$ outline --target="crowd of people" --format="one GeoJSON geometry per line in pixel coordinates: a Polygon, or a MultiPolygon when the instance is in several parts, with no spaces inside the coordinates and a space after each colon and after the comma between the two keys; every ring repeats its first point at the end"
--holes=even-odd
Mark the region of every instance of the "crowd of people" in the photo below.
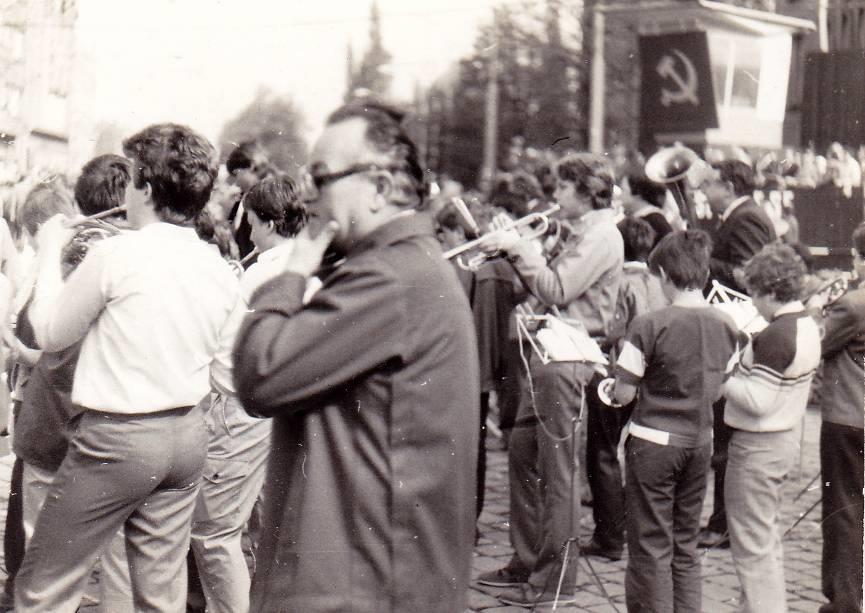
{"type": "MultiPolygon", "coordinates": [[[[241,143],[220,167],[214,146],[186,126],[155,124],[125,139],[122,155],[102,155],[85,164],[73,186],[50,176],[31,185],[0,230],[0,291],[12,409],[8,427],[15,456],[5,542],[7,611],[70,613],[89,600],[107,612],[188,610],[199,592],[207,611],[465,611],[477,519],[483,508],[486,428],[495,422],[508,446],[511,561],[476,579],[504,603],[531,609],[575,602],[578,555],[620,560],[627,549],[626,600],[629,612],[702,611],[700,547],[730,547],[746,612],[786,611],[780,517],[781,487],[795,464],[813,378],[821,371],[824,605],[821,612],[861,611],[865,291],[854,286],[831,301],[812,272],[808,251],[754,194],[762,175],[795,176],[780,160],[752,164],[708,153],[689,190],[714,224],[688,228],[666,186],[646,178],[642,164],[577,152],[543,160],[518,150],[483,198],[440,178],[432,185],[397,109],[363,98],[332,113],[296,181],[270,164],[256,143],[241,143]],[[718,290],[747,299],[762,323],[755,331],[705,298],[718,290]],[[578,541],[582,500],[590,495],[595,529],[590,541],[578,541]],[[477,257],[447,261],[442,252],[475,239],[477,257]],[[699,524],[710,472],[714,473],[713,514],[707,527],[699,524]],[[555,351],[563,336],[582,343],[586,359],[555,351]]],[[[851,237],[854,271],[865,276],[865,223],[851,237]]]]}

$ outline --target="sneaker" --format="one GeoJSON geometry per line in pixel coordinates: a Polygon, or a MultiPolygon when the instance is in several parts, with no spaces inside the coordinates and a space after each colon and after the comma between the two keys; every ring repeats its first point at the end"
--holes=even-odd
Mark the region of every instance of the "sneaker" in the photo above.
{"type": "Polygon", "coordinates": [[[603,547],[596,540],[592,539],[590,541],[580,544],[580,552],[584,555],[586,555],[605,558],[610,561],[621,561],[623,550],[603,547]]]}
{"type": "Polygon", "coordinates": [[[503,587],[518,586],[527,581],[530,573],[526,570],[520,570],[507,566],[499,569],[481,574],[476,581],[478,584],[495,587],[503,587]]]}
{"type": "Polygon", "coordinates": [[[531,586],[527,583],[523,583],[518,587],[510,588],[497,595],[498,600],[505,604],[534,610],[539,607],[546,607],[576,604],[576,597],[572,594],[559,594],[557,600],[555,593],[542,593],[531,586]]]}
{"type": "Polygon", "coordinates": [[[729,549],[730,545],[729,537],[727,533],[721,533],[710,530],[707,528],[702,528],[698,536],[698,548],[715,549],[729,549]]]}

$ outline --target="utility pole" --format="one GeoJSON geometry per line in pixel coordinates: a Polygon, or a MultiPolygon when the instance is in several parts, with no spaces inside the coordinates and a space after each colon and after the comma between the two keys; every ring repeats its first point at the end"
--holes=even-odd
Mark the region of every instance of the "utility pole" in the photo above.
{"type": "Polygon", "coordinates": [[[493,8],[493,40],[490,49],[488,49],[489,57],[487,64],[487,70],[488,74],[485,107],[485,123],[483,157],[483,161],[481,169],[480,185],[483,192],[487,194],[491,190],[496,168],[498,125],[498,111],[499,89],[498,79],[500,70],[499,61],[499,21],[498,10],[493,8]]]}

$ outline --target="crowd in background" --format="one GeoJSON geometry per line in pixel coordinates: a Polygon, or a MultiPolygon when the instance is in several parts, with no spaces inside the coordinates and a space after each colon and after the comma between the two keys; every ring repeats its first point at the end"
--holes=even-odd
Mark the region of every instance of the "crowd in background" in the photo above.
{"type": "MultiPolygon", "coordinates": [[[[837,353],[861,360],[860,304],[841,298],[842,313],[821,302],[824,282],[850,273],[814,271],[790,200],[771,193],[833,182],[846,196],[864,187],[865,147],[854,153],[835,143],[824,156],[794,151],[750,157],[743,150],[705,150],[688,189],[703,231],[688,227],[668,187],[647,179],[643,156],[618,148],[607,157],[526,149],[517,139],[485,192],[468,190],[444,177],[425,177],[395,114],[365,107],[335,113],[303,176],[293,180],[270,163],[264,150],[252,141],[235,147],[218,170],[212,160],[195,159],[213,187],[186,190],[201,201],[184,212],[171,198],[151,225],[184,227],[212,246],[206,254],[180,235],[163,238],[198,265],[177,273],[186,283],[203,274],[200,296],[214,297],[207,324],[217,330],[246,313],[245,326],[208,342],[215,364],[206,398],[193,409],[186,401],[166,405],[169,423],[138,445],[160,447],[158,432],[197,426],[189,420],[203,407],[208,438],[181,441],[200,448],[204,481],[184,515],[208,611],[232,611],[253,610],[279,610],[282,603],[339,610],[443,610],[463,603],[472,528],[459,513],[483,510],[486,428],[499,429],[509,452],[512,561],[480,578],[505,603],[526,607],[573,600],[576,566],[562,551],[575,535],[580,504],[591,500],[596,533],[569,552],[618,559],[629,550],[626,586],[628,611],[700,610],[698,547],[732,547],[746,611],[784,611],[783,557],[778,530],[779,489],[790,467],[820,357],[817,318],[829,329],[821,357],[831,367],[829,391],[814,401],[824,404],[823,447],[838,446],[846,455],[821,454],[823,469],[837,476],[833,489],[824,483],[824,517],[847,518],[861,507],[861,488],[842,475],[861,471],[861,425],[849,415],[860,410],[834,390],[851,382],[837,353]],[[614,364],[613,408],[601,400],[601,375],[590,366],[567,361],[541,364],[521,331],[517,313],[553,314],[577,322],[614,364]],[[733,294],[749,292],[767,326],[748,341],[731,318],[703,308],[709,275],[733,294]],[[361,486],[377,482],[393,459],[426,504],[454,514],[453,532],[415,500],[392,495],[397,511],[382,519],[381,503],[361,486]],[[434,262],[414,208],[423,210],[443,251],[477,238],[490,263],[476,268],[434,262]],[[356,548],[368,572],[336,597],[323,576],[330,557],[356,548]],[[373,173],[367,209],[339,218],[355,194],[328,195],[344,178],[373,173]],[[348,263],[329,262],[322,239],[304,237],[310,211],[344,224],[329,231],[348,263]],[[426,586],[381,559],[381,544],[399,539],[408,564],[433,568],[426,586]],[[331,167],[357,118],[375,127],[357,145],[361,154],[382,156],[331,167]],[[546,229],[529,240],[511,222],[559,205],[546,229]],[[284,560],[314,538],[336,538],[335,548],[287,566],[284,560]],[[710,469],[715,472],[714,514],[707,527],[698,526],[710,469]],[[411,308],[392,317],[442,344],[394,327],[387,310],[409,293],[411,308]],[[396,426],[364,423],[370,405],[376,415],[409,408],[396,426]],[[413,413],[412,402],[448,409],[452,424],[413,413]],[[458,475],[437,475],[427,453],[462,466],[458,475]],[[665,415],[665,398],[693,412],[688,418],[665,415]],[[325,534],[361,521],[370,533],[325,534]],[[624,468],[618,460],[624,428],[631,428],[624,468]],[[419,391],[448,377],[467,384],[419,391]],[[236,334],[235,363],[219,361],[236,334]],[[571,468],[576,456],[584,485],[574,486],[571,468]],[[388,256],[351,258],[371,246],[388,256]],[[321,248],[316,261],[304,261],[303,248],[321,248]],[[258,575],[246,556],[263,551],[258,575]],[[239,282],[216,264],[214,252],[227,262],[239,282]],[[441,309],[430,303],[430,291],[448,299],[441,309]],[[449,595],[433,605],[427,600],[436,589],[449,595]],[[280,518],[301,521],[297,535],[280,518]],[[279,465],[264,477],[270,453],[279,465]],[[345,348],[363,345],[352,361],[345,348]],[[406,258],[392,270],[386,257],[406,258]],[[232,518],[219,514],[230,499],[232,518]],[[295,481],[279,474],[289,466],[295,481]],[[345,475],[360,473],[360,486],[345,475]]],[[[45,245],[62,233],[53,215],[98,214],[140,197],[147,203],[163,169],[150,146],[171,131],[162,125],[128,139],[123,156],[99,156],[74,181],[36,169],[23,176],[11,167],[0,168],[0,307],[11,412],[8,423],[24,461],[15,468],[25,507],[7,517],[7,598],[16,590],[20,611],[79,598],[92,567],[62,568],[63,554],[49,561],[65,507],[47,494],[94,468],[79,450],[102,425],[86,410],[83,434],[67,431],[64,419],[83,419],[69,404],[75,361],[97,364],[93,346],[87,354],[61,323],[81,323],[50,312],[47,294],[45,245]],[[21,419],[53,403],[62,405],[48,425],[21,419]],[[40,439],[51,427],[58,446],[46,467],[40,439]],[[22,585],[15,587],[15,559],[21,567],[22,585]],[[21,561],[35,532],[37,547],[21,561]],[[22,531],[20,544],[8,543],[15,530],[22,531]],[[45,399],[60,386],[64,399],[45,399]]],[[[126,535],[108,530],[100,560],[104,611],[186,604],[168,572],[147,564],[145,554],[178,556],[184,539],[150,552],[142,534],[155,528],[125,522],[126,535]],[[136,563],[154,572],[147,580],[128,572],[136,563]]],[[[127,212],[84,227],[56,254],[71,282],[99,294],[123,286],[123,270],[103,254],[96,264],[84,255],[92,243],[118,244],[141,224],[141,200],[127,212]],[[72,270],[103,274],[99,292],[72,270]]],[[[861,558],[861,522],[824,521],[823,573],[829,611],[861,611],[861,567],[848,561],[861,558]]],[[[113,256],[133,268],[140,251],[160,243],[129,244],[113,256]]],[[[865,230],[858,228],[852,239],[857,272],[865,255],[865,230]]],[[[169,137],[189,140],[210,155],[211,145],[183,127],[169,137]]],[[[83,496],[97,497],[98,483],[85,483],[83,496]]],[[[90,378],[93,397],[106,392],[90,378]]],[[[169,255],[153,265],[172,268],[169,255]]],[[[134,398],[127,413],[141,417],[134,398]]],[[[113,389],[110,401],[129,400],[113,389]]]]}

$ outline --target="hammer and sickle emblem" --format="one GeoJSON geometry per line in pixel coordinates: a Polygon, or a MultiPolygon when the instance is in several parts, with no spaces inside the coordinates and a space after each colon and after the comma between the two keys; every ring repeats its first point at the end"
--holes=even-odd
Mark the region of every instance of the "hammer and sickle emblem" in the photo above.
{"type": "Polygon", "coordinates": [[[662,78],[671,80],[678,86],[678,90],[661,89],[661,104],[667,108],[672,103],[682,103],[689,102],[696,106],[700,105],[697,93],[698,82],[697,72],[691,59],[678,49],[673,48],[671,52],[679,59],[685,70],[685,75],[681,74],[676,68],[676,59],[671,54],[664,54],[656,66],[656,71],[662,78]]]}

